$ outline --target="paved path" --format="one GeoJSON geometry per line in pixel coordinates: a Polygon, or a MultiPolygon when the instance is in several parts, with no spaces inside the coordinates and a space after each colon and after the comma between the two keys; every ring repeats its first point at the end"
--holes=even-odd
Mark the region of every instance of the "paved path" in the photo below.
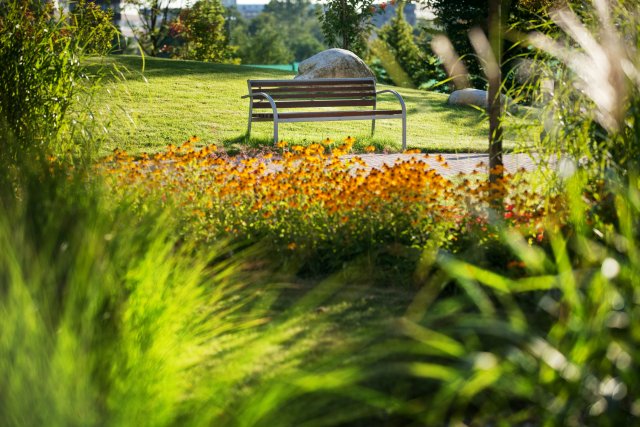
{"type": "MultiPolygon", "coordinates": [[[[475,153],[441,154],[448,166],[444,168],[441,163],[436,160],[437,154],[430,154],[428,158],[423,154],[361,154],[357,156],[362,158],[370,169],[379,169],[386,165],[391,166],[398,161],[408,160],[412,158],[415,158],[426,162],[442,176],[449,176],[456,175],[460,173],[470,173],[475,170],[484,173],[488,173],[488,155],[475,153]]],[[[503,159],[506,170],[511,173],[515,172],[523,167],[526,170],[533,170],[537,167],[529,154],[505,154],[503,159]]],[[[344,156],[348,158],[352,156],[344,156]]]]}

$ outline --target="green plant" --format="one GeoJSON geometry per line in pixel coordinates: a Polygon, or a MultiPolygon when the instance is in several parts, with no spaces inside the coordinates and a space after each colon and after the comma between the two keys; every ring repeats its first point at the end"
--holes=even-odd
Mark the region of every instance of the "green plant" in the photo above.
{"type": "Polygon", "coordinates": [[[240,40],[238,54],[242,59],[243,63],[254,64],[277,64],[290,63],[294,58],[293,53],[287,46],[285,39],[285,35],[279,30],[279,23],[277,19],[273,14],[259,14],[249,25],[247,37],[240,40]]]}
{"type": "Polygon", "coordinates": [[[200,0],[191,7],[182,10],[178,19],[171,27],[176,37],[184,43],[173,52],[177,58],[196,60],[207,62],[227,62],[232,61],[233,50],[229,47],[225,26],[224,9],[218,0],[200,0]]]}
{"type": "Polygon", "coordinates": [[[285,43],[294,56],[294,61],[300,62],[325,49],[321,27],[317,16],[317,12],[321,6],[314,4],[308,0],[299,0],[289,1],[273,0],[266,4],[262,13],[273,15],[285,37],[285,43]]]}
{"type": "Polygon", "coordinates": [[[576,14],[567,9],[552,14],[553,21],[562,31],[549,34],[535,33],[529,38],[529,42],[560,60],[547,67],[544,58],[537,65],[546,79],[539,80],[537,84],[551,83],[550,92],[539,91],[537,96],[550,97],[543,114],[550,136],[542,142],[546,150],[554,151],[551,141],[561,141],[560,150],[570,155],[574,161],[590,163],[593,171],[600,176],[607,168],[614,168],[619,175],[637,167],[637,160],[640,155],[640,85],[637,77],[640,64],[636,55],[632,54],[640,45],[637,23],[640,18],[632,5],[622,0],[609,6],[595,1],[590,17],[581,21],[576,14]],[[598,66],[603,60],[608,65],[604,67],[598,66]]]}
{"type": "Polygon", "coordinates": [[[429,88],[439,81],[444,79],[444,68],[438,66],[438,59],[434,55],[427,52],[422,52],[416,43],[413,32],[413,28],[405,21],[403,10],[405,2],[398,2],[396,5],[396,15],[391,21],[391,23],[384,26],[378,31],[378,36],[383,40],[394,55],[397,63],[405,70],[412,80],[413,86],[429,88]]]}
{"type": "Polygon", "coordinates": [[[546,186],[559,185],[567,217],[548,216],[546,230],[547,244],[533,245],[514,229],[494,224],[501,232],[501,256],[515,256],[511,274],[498,270],[494,264],[483,265],[442,252],[438,261],[453,283],[440,276],[421,291],[402,324],[404,334],[415,340],[414,354],[422,354],[402,366],[431,391],[409,395],[413,402],[419,402],[418,419],[425,424],[449,423],[523,425],[637,425],[640,414],[637,395],[639,362],[638,295],[640,185],[634,160],[611,155],[621,149],[633,150],[638,137],[636,104],[640,98],[637,61],[628,54],[637,42],[638,11],[625,1],[614,3],[595,1],[593,8],[580,11],[588,18],[581,20],[567,9],[551,16],[572,42],[564,44],[538,33],[528,41],[558,57],[563,79],[557,83],[566,90],[554,93],[553,104],[573,107],[562,112],[564,118],[546,144],[565,144],[565,156],[581,153],[585,158],[580,168],[571,159],[562,161],[556,181],[544,181],[546,186]],[[589,146],[604,150],[599,153],[588,153],[589,146]],[[603,167],[599,160],[603,154],[608,159],[603,167]],[[597,23],[599,28],[588,31],[588,25],[597,23]],[[579,51],[569,47],[575,43],[583,47],[579,51]],[[595,124],[601,128],[596,133],[590,127],[595,124]]]}
{"type": "Polygon", "coordinates": [[[113,29],[108,22],[108,15],[102,14],[94,7],[80,3],[77,15],[69,16],[61,11],[55,11],[49,2],[28,1],[24,2],[8,2],[0,10],[0,60],[3,65],[0,71],[0,133],[3,145],[0,156],[4,162],[12,162],[48,151],[55,154],[62,154],[78,149],[77,139],[72,143],[65,135],[71,134],[76,128],[73,115],[69,114],[76,96],[91,87],[80,61],[86,49],[93,53],[98,47],[105,48],[105,37],[110,37],[113,29]],[[95,28],[90,23],[99,22],[95,28]],[[84,12],[91,15],[90,20],[84,12]]]}
{"type": "Polygon", "coordinates": [[[171,23],[178,14],[180,9],[178,3],[174,0],[126,0],[123,4],[136,8],[141,23],[140,27],[129,24],[140,47],[145,54],[152,56],[157,56],[163,53],[163,48],[167,43],[171,23]]]}
{"type": "Polygon", "coordinates": [[[79,0],[71,5],[71,9],[69,17],[71,24],[74,28],[73,32],[73,36],[81,41],[80,46],[84,54],[95,55],[103,55],[109,53],[113,47],[114,40],[117,42],[119,35],[117,28],[112,24],[113,16],[113,9],[108,9],[104,12],[99,5],[93,2],[85,0],[79,0]]]}
{"type": "Polygon", "coordinates": [[[361,57],[365,57],[367,53],[367,39],[372,30],[371,18],[378,11],[375,6],[373,0],[329,0],[318,15],[325,41],[328,45],[352,51],[361,57]]]}

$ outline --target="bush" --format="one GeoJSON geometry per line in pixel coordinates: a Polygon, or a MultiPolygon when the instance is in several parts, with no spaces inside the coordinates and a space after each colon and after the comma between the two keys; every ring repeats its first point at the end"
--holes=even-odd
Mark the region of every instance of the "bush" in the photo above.
{"type": "Polygon", "coordinates": [[[178,58],[222,63],[232,61],[233,51],[229,46],[225,26],[224,9],[218,0],[200,0],[191,7],[181,11],[178,21],[172,24],[172,31],[183,44],[174,50],[174,56],[178,58]]]}
{"type": "Polygon", "coordinates": [[[7,2],[0,11],[0,61],[3,65],[0,71],[0,132],[4,146],[0,154],[2,162],[15,162],[47,151],[61,154],[78,148],[63,136],[73,133],[74,123],[68,113],[76,95],[85,88],[86,77],[80,62],[81,56],[87,52],[91,53],[104,49],[113,29],[108,23],[108,17],[91,4],[79,3],[71,18],[60,11],[54,11],[52,3],[32,0],[24,2],[7,2]]]}
{"type": "Polygon", "coordinates": [[[114,40],[118,43],[119,31],[112,23],[113,19],[113,9],[104,10],[97,4],[93,2],[85,0],[79,0],[71,5],[71,10],[69,18],[71,27],[73,30],[73,37],[79,41],[78,45],[84,54],[95,55],[103,55],[109,53],[113,47],[114,40]]]}

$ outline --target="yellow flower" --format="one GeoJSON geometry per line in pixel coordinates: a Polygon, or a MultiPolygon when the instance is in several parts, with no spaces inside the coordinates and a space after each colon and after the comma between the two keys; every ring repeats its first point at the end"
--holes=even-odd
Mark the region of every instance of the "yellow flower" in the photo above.
{"type": "Polygon", "coordinates": [[[376,147],[372,145],[366,146],[364,150],[369,153],[374,152],[376,151],[376,147]]]}
{"type": "Polygon", "coordinates": [[[287,246],[289,250],[295,250],[297,248],[297,244],[294,242],[292,242],[287,245],[287,246]]]}
{"type": "Polygon", "coordinates": [[[345,143],[349,144],[353,144],[356,140],[355,138],[351,136],[347,136],[344,140],[345,143]]]}
{"type": "Polygon", "coordinates": [[[327,137],[328,138],[325,138],[322,142],[322,144],[327,145],[329,145],[333,143],[334,141],[331,139],[327,137]]]}
{"type": "Polygon", "coordinates": [[[283,140],[282,140],[275,145],[279,148],[283,148],[287,146],[287,142],[283,140]]]}

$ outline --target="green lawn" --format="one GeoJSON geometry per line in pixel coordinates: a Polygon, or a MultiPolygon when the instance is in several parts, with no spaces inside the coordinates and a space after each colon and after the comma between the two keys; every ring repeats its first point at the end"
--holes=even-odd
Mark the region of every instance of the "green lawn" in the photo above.
{"type": "MultiPolygon", "coordinates": [[[[196,134],[203,144],[215,144],[229,147],[235,144],[246,144],[246,133],[248,109],[247,100],[240,97],[247,92],[246,79],[291,78],[291,73],[252,67],[148,58],[143,62],[140,57],[126,56],[112,56],[105,60],[107,64],[117,66],[122,73],[115,79],[106,77],[104,89],[96,96],[96,110],[109,117],[107,143],[103,145],[103,154],[117,147],[133,153],[158,151],[170,143],[177,144],[196,134]]],[[[408,147],[431,151],[452,152],[485,151],[487,144],[488,124],[479,111],[471,108],[450,107],[446,103],[447,95],[410,89],[395,88],[404,96],[408,112],[408,147]]],[[[370,143],[393,150],[401,149],[401,124],[399,120],[379,120],[374,138],[370,138],[370,121],[297,123],[281,124],[280,137],[291,143],[303,144],[318,141],[327,137],[339,141],[350,135],[366,144],[370,143]]],[[[272,123],[254,123],[250,145],[272,145],[272,123]]],[[[516,140],[524,139],[516,137],[512,120],[508,122],[505,148],[514,148],[516,140]]],[[[394,97],[390,96],[380,107],[398,105],[394,97]]]]}

